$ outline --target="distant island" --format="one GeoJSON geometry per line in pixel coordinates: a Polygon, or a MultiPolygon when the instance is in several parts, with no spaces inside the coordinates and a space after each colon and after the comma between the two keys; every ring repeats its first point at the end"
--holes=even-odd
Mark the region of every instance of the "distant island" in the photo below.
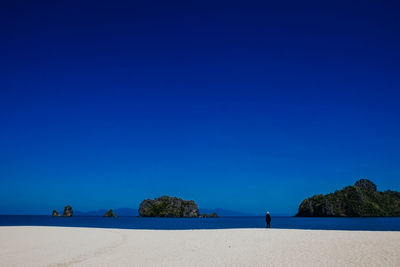
{"type": "Polygon", "coordinates": [[[199,208],[200,215],[201,214],[211,214],[215,213],[219,216],[229,217],[234,216],[254,216],[254,214],[247,213],[233,210],[224,209],[220,208],[208,209],[199,208]]]}
{"type": "Polygon", "coordinates": [[[215,218],[219,216],[215,213],[211,214],[200,214],[197,204],[192,200],[185,200],[175,197],[164,196],[154,199],[147,199],[142,201],[139,208],[139,216],[144,217],[177,217],[200,218],[215,218]]]}
{"type": "MultiPolygon", "coordinates": [[[[61,217],[59,216],[66,217],[72,217],[74,213],[73,214],[72,206],[69,205],[64,208],[64,210],[63,215],[59,215],[61,214],[55,210],[53,210],[52,215],[54,217],[61,217]]],[[[103,214],[104,214],[103,217],[109,217],[116,218],[117,216],[117,214],[112,210],[114,209],[109,209],[109,210],[104,213],[104,211],[103,214]]]]}
{"type": "Polygon", "coordinates": [[[104,217],[116,218],[117,216],[117,214],[113,212],[113,210],[111,209],[107,211],[103,216],[104,217]]]}
{"type": "MultiPolygon", "coordinates": [[[[64,209],[63,215],[62,216],[65,217],[71,217],[73,216],[73,212],[72,207],[73,206],[67,205],[64,209]]],[[[59,212],[58,212],[55,210],[53,210],[52,215],[53,217],[57,217],[61,216],[59,212]]]]}
{"type": "Polygon", "coordinates": [[[143,200],[142,213],[140,216],[138,209],[127,208],[109,209],[110,210],[102,209],[83,212],[78,210],[73,212],[71,206],[66,206],[62,215],[57,211],[53,209],[52,216],[55,217],[72,217],[72,215],[77,216],[98,216],[107,217],[130,216],[153,217],[182,217],[205,218],[218,218],[219,213],[227,214],[227,216],[241,215],[243,213],[221,209],[205,209],[200,211],[194,201],[188,201],[174,197],[164,196],[154,200],[143,200]],[[183,208],[182,213],[180,208],[183,208]]]}
{"type": "Polygon", "coordinates": [[[303,200],[300,205],[296,216],[301,217],[364,217],[385,216],[389,217],[394,216],[400,216],[400,192],[388,190],[383,192],[378,192],[375,184],[369,180],[365,179],[361,179],[354,184],[354,186],[348,186],[342,189],[326,195],[319,194],[303,200]]]}

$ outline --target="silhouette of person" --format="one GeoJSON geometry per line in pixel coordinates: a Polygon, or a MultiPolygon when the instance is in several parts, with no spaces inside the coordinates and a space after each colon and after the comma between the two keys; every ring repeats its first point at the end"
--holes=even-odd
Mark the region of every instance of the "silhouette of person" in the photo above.
{"type": "Polygon", "coordinates": [[[267,228],[270,228],[271,217],[269,212],[267,212],[265,219],[266,220],[267,228]]]}

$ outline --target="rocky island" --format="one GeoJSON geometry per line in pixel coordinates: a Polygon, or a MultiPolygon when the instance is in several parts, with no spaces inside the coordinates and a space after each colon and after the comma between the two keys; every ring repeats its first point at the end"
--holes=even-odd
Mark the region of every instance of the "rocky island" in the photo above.
{"type": "Polygon", "coordinates": [[[139,209],[139,215],[142,217],[199,217],[199,210],[197,204],[193,200],[187,201],[179,198],[166,196],[162,196],[153,200],[147,199],[141,202],[139,209]]]}
{"type": "Polygon", "coordinates": [[[144,217],[184,217],[193,218],[203,217],[205,218],[212,217],[214,218],[219,216],[215,213],[210,215],[204,214],[200,215],[198,207],[196,203],[192,200],[185,200],[175,197],[164,196],[154,199],[147,199],[141,202],[139,209],[139,216],[144,217]]]}
{"type": "Polygon", "coordinates": [[[58,212],[55,210],[53,210],[52,215],[53,217],[57,217],[60,216],[59,212],[58,212]]]}
{"type": "Polygon", "coordinates": [[[199,217],[202,218],[218,218],[220,217],[216,214],[218,213],[214,213],[210,214],[200,214],[199,217]]]}
{"type": "Polygon", "coordinates": [[[69,205],[65,207],[64,210],[63,216],[66,217],[72,217],[73,215],[73,211],[71,206],[69,205]]]}
{"type": "Polygon", "coordinates": [[[400,192],[388,190],[383,192],[378,192],[375,184],[369,180],[365,179],[361,179],[354,184],[354,186],[348,186],[342,189],[326,195],[319,194],[303,200],[300,205],[296,216],[301,217],[363,217],[386,216],[400,216],[400,192]]]}
{"type": "MultiPolygon", "coordinates": [[[[72,207],[69,205],[67,205],[64,209],[64,211],[62,216],[65,217],[72,217],[73,213],[72,207]]],[[[57,217],[61,216],[60,213],[55,210],[53,210],[52,215],[53,217],[57,217]]]]}
{"type": "Polygon", "coordinates": [[[113,211],[111,208],[110,210],[106,212],[103,216],[103,217],[107,217],[116,218],[117,216],[113,211]]]}

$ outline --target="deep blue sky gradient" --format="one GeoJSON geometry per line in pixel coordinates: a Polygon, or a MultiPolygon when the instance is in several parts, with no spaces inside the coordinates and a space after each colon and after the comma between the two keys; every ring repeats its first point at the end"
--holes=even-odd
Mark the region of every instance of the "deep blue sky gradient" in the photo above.
{"type": "Polygon", "coordinates": [[[194,200],[203,208],[225,208],[260,215],[268,209],[275,214],[294,214],[301,200],[316,193],[327,193],[354,183],[359,177],[374,180],[380,190],[400,190],[400,3],[395,1],[355,1],[351,3],[285,2],[184,1],[180,2],[118,1],[10,1],[0,3],[0,180],[0,214],[48,214],[53,208],[60,209],[68,203],[78,210],[126,207],[137,208],[141,200],[166,194],[194,200]]]}

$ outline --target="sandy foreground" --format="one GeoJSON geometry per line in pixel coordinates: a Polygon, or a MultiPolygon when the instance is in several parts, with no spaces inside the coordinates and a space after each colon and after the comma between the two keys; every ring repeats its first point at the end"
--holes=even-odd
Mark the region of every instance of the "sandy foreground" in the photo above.
{"type": "Polygon", "coordinates": [[[400,266],[400,232],[342,231],[296,230],[270,229],[235,229],[213,230],[138,230],[50,227],[24,227],[0,227],[0,266],[400,266]]]}

